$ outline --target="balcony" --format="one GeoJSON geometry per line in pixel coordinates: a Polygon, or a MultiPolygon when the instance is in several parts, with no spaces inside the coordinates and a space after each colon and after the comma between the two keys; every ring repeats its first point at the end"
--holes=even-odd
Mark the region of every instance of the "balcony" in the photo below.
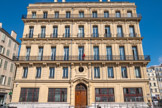
{"type": "Polygon", "coordinates": [[[22,15],[22,19],[45,19],[45,20],[50,19],[57,19],[55,20],[62,19],[88,19],[86,18],[91,19],[124,19],[122,18],[126,19],[125,18],[129,19],[136,18],[140,18],[140,19],[142,18],[141,14],[132,14],[132,16],[128,16],[127,14],[121,14],[121,17],[117,17],[116,14],[110,14],[107,16],[106,16],[103,14],[97,14],[97,16],[95,17],[91,14],[85,14],[82,16],[81,16],[78,14],[71,14],[70,17],[66,17],[68,16],[65,14],[61,14],[57,15],[57,17],[53,14],[47,14],[49,15],[45,18],[44,18],[43,14],[37,14],[36,16],[28,15],[22,15]]]}
{"type": "Polygon", "coordinates": [[[90,55],[92,56],[87,56],[83,57],[79,56],[55,56],[56,57],[50,56],[45,56],[41,57],[41,60],[39,56],[32,56],[28,57],[24,56],[15,56],[13,57],[13,61],[150,61],[150,56],[148,55],[139,55],[135,57],[132,55],[128,55],[122,56],[118,55],[106,56],[107,55],[94,56],[90,55]]]}

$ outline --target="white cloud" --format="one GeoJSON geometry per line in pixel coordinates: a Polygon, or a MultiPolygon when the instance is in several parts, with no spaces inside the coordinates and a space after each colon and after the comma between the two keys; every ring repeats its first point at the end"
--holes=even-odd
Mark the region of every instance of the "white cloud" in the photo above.
{"type": "Polygon", "coordinates": [[[161,64],[162,62],[162,56],[160,57],[158,58],[160,59],[158,59],[161,64]]]}

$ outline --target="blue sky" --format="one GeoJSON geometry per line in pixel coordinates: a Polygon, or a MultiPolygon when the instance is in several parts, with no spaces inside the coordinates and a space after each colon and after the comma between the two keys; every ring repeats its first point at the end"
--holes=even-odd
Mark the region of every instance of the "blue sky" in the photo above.
{"type": "MultiPolygon", "coordinates": [[[[162,63],[162,20],[162,16],[161,12],[162,8],[162,0],[110,0],[113,1],[124,1],[135,2],[137,6],[137,12],[142,14],[142,19],[140,23],[140,28],[142,37],[144,37],[143,43],[144,53],[146,55],[151,55],[151,61],[148,66],[153,65],[157,65],[161,63],[162,63]]],[[[27,12],[26,6],[27,7],[29,3],[42,2],[53,2],[53,0],[1,0],[0,3],[0,22],[4,23],[3,24],[3,28],[7,30],[10,33],[11,30],[13,30],[18,34],[18,38],[20,38],[22,37],[23,29],[24,24],[23,23],[21,19],[22,14],[26,14],[27,12]]],[[[67,2],[78,1],[76,2],[83,1],[88,1],[86,0],[67,0],[67,2]]],[[[100,0],[87,0],[96,2],[100,0]]],[[[17,40],[20,42],[20,40],[18,39],[17,40]]],[[[105,1],[107,0],[103,0],[105,1]]]]}

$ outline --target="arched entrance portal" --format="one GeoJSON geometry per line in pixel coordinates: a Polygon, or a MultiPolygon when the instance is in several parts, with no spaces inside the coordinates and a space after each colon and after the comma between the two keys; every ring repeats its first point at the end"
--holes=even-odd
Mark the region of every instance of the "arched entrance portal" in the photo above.
{"type": "Polygon", "coordinates": [[[85,84],[81,83],[77,85],[76,84],[75,93],[75,108],[86,108],[87,102],[87,88],[85,84]]]}

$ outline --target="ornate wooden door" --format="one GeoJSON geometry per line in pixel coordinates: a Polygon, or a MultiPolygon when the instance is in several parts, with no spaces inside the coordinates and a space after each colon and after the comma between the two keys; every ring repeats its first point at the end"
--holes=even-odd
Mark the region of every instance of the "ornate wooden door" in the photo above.
{"type": "Polygon", "coordinates": [[[86,108],[87,102],[87,89],[85,85],[83,84],[79,84],[76,86],[75,93],[75,108],[86,108]]]}

